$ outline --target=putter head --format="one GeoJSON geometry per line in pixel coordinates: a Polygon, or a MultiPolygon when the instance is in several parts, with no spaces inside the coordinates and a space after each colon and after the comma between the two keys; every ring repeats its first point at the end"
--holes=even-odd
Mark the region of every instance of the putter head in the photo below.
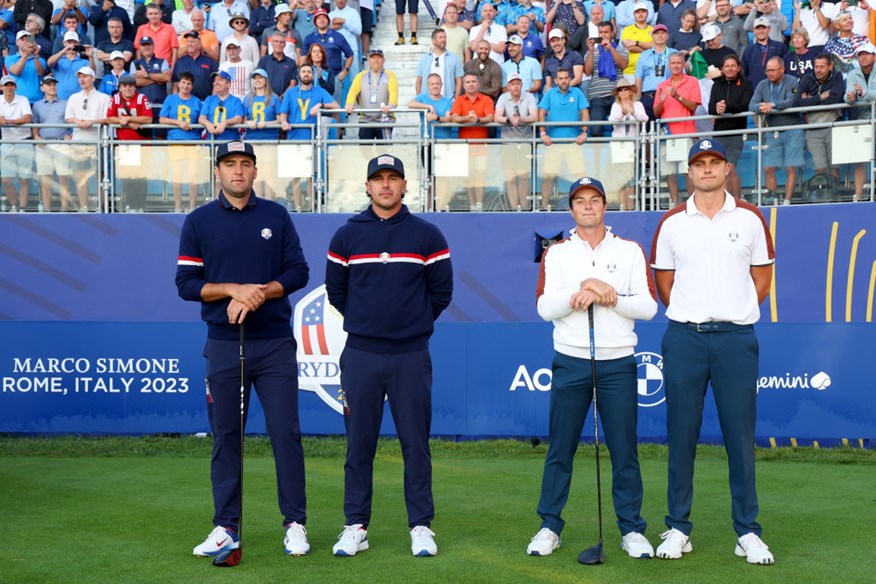
{"type": "Polygon", "coordinates": [[[238,565],[242,558],[242,549],[240,547],[233,549],[224,551],[214,557],[212,561],[213,566],[220,567],[232,567],[238,565]]]}
{"type": "Polygon", "coordinates": [[[596,565],[604,563],[605,561],[603,546],[601,541],[600,543],[582,551],[578,558],[579,563],[587,565],[596,565]]]}

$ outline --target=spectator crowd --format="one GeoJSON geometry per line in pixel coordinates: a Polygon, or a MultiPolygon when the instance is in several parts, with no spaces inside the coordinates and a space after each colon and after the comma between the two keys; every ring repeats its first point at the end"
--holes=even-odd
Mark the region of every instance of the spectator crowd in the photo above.
{"type": "MultiPolygon", "coordinates": [[[[764,162],[767,187],[788,205],[808,149],[817,173],[832,177],[830,122],[869,114],[869,109],[827,110],[803,113],[785,111],[797,107],[876,102],[874,20],[867,1],[785,0],[584,0],[439,0],[433,3],[441,19],[416,70],[415,97],[405,106],[425,110],[425,123],[452,122],[459,128],[435,128],[435,138],[456,137],[473,141],[497,137],[520,139],[536,134],[546,148],[541,207],[561,174],[581,174],[581,147],[589,138],[632,137],[639,122],[669,120],[660,126],[669,134],[689,135],[703,130],[692,117],[701,113],[714,116],[709,131],[742,132],[750,121],[778,130],[765,134],[764,162]],[[786,172],[784,194],[779,194],[777,170],[786,172]]],[[[58,180],[61,210],[87,210],[88,182],[94,174],[94,145],[99,124],[111,124],[118,140],[198,141],[208,133],[220,140],[309,140],[325,109],[336,119],[361,109],[359,138],[390,140],[400,97],[397,76],[385,67],[384,48],[373,44],[374,0],[336,0],[323,6],[316,0],[221,0],[214,2],[184,0],[8,0],[0,9],[2,180],[9,207],[26,207],[30,179],[39,176],[41,205],[50,208],[53,176],[58,180]],[[49,142],[62,140],[84,143],[61,157],[49,142]],[[152,122],[172,127],[169,131],[142,127],[152,122]],[[71,127],[20,127],[30,124],[67,124],[71,127]],[[27,148],[29,141],[43,142],[35,153],[27,148]]],[[[170,155],[175,209],[194,208],[199,185],[193,148],[177,148],[170,155]],[[189,185],[188,205],[182,203],[183,184],[189,185]]],[[[528,181],[521,178],[519,161],[503,160],[507,167],[507,193],[513,209],[529,196],[528,181]]],[[[732,165],[728,187],[738,196],[741,184],[735,168],[743,149],[742,135],[720,136],[732,165]]],[[[397,1],[398,45],[417,44],[417,18],[409,18],[410,38],[404,37],[405,11],[416,15],[416,1],[397,1]]],[[[678,175],[685,173],[684,163],[667,160],[662,166],[673,202],[678,201],[678,175]]],[[[134,209],[143,205],[146,177],[130,176],[132,187],[134,209]]],[[[855,198],[861,198],[866,177],[864,164],[854,168],[855,198]]],[[[485,169],[487,152],[473,150],[469,165],[475,173],[485,169]]],[[[483,190],[472,186],[467,193],[472,210],[483,208],[483,190]]]]}

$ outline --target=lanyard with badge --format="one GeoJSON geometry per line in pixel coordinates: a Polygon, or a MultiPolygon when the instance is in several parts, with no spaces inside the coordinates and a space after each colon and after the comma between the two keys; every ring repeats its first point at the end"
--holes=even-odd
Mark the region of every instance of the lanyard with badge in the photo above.
{"type": "Polygon", "coordinates": [[[373,81],[372,76],[372,71],[369,70],[367,78],[370,91],[370,104],[378,104],[378,94],[382,79],[384,74],[384,70],[381,70],[377,80],[376,85],[373,81]]]}

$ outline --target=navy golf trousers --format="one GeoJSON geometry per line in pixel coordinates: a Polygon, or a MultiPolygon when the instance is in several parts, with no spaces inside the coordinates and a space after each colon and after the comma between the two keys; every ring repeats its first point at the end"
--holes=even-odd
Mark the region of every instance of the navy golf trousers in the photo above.
{"type": "MultiPolygon", "coordinates": [[[[247,415],[251,385],[255,388],[265,413],[266,428],[270,438],[274,456],[277,479],[279,508],[284,517],[284,525],[293,522],[306,523],[305,473],[298,412],[298,386],[296,360],[296,345],[293,338],[247,340],[245,347],[245,402],[247,415]]],[[[207,367],[208,413],[214,441],[211,465],[211,476],[215,513],[213,524],[238,529],[241,500],[240,485],[241,446],[240,441],[240,363],[238,342],[208,339],[204,351],[207,367]]]]}
{"type": "MultiPolygon", "coordinates": [[[[640,514],[643,497],[643,489],[637,453],[637,365],[633,355],[617,359],[597,361],[597,396],[599,416],[612,464],[612,493],[618,526],[623,536],[632,531],[644,534],[647,524],[640,514]]],[[[574,457],[592,398],[591,360],[556,353],[553,363],[549,428],[550,441],[545,463],[538,514],[542,519],[542,525],[560,535],[565,523],[560,515],[568,499],[572,475],[574,457]]]]}
{"type": "Polygon", "coordinates": [[[400,442],[404,463],[404,490],[409,526],[430,525],[434,517],[434,506],[432,492],[432,472],[430,448],[432,364],[429,349],[399,354],[373,353],[346,347],[340,357],[341,382],[345,397],[345,423],[347,434],[347,452],[345,466],[345,486],[344,509],[347,525],[361,524],[367,526],[370,522],[373,488],[373,465],[384,408],[384,400],[386,396],[400,442]]]}
{"type": "Polygon", "coordinates": [[[761,526],[757,523],[758,505],[756,490],[754,444],[759,346],[752,326],[739,326],[726,323],[713,323],[714,331],[698,332],[694,326],[670,321],[662,342],[666,396],[669,451],[666,525],[689,535],[692,529],[690,514],[692,505],[694,465],[707,385],[711,383],[729,466],[729,479],[732,502],[731,511],[734,528],[739,536],[752,532],[760,536],[761,526]]]}

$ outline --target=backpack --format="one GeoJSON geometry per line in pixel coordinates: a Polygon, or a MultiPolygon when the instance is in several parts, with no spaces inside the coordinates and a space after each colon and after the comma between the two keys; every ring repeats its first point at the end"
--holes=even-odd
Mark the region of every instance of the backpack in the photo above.
{"type": "Polygon", "coordinates": [[[829,202],[837,199],[840,187],[839,182],[832,174],[828,173],[816,174],[806,181],[803,188],[803,197],[805,201],[810,203],[829,202]]]}

